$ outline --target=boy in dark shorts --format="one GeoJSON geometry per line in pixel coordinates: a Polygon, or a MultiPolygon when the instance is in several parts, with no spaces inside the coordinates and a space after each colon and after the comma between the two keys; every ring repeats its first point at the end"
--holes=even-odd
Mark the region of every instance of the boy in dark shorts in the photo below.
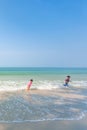
{"type": "Polygon", "coordinates": [[[64,86],[68,87],[68,83],[70,82],[70,76],[67,76],[65,80],[65,82],[64,86]]]}

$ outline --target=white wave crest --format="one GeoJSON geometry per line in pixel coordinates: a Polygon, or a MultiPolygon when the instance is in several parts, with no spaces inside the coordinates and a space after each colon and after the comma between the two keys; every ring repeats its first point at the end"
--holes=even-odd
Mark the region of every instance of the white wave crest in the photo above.
{"type": "MultiPolygon", "coordinates": [[[[31,89],[39,89],[44,90],[45,89],[50,90],[65,87],[63,86],[64,82],[65,81],[57,80],[52,80],[54,81],[48,80],[37,80],[39,81],[34,81],[31,87],[31,89]]],[[[24,80],[20,81],[22,80],[15,81],[11,80],[6,81],[0,80],[0,91],[14,91],[24,89],[26,89],[28,81],[24,80]]],[[[87,87],[87,81],[74,81],[69,83],[69,87],[82,87],[80,86],[84,87],[87,87]]]]}

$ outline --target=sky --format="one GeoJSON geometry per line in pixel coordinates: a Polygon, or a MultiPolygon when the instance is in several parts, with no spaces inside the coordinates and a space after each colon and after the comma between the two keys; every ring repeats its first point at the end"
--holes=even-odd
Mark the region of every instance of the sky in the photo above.
{"type": "Polygon", "coordinates": [[[87,1],[85,0],[0,0],[0,67],[87,67],[87,34],[87,1]]]}

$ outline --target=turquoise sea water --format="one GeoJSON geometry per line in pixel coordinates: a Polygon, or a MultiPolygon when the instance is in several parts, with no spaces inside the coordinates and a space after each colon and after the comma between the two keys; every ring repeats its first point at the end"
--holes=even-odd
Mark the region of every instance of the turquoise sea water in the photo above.
{"type": "Polygon", "coordinates": [[[75,80],[86,80],[87,72],[87,68],[40,68],[42,67],[34,68],[20,68],[10,67],[8,68],[0,68],[0,78],[4,79],[5,78],[10,79],[13,75],[13,79],[15,77],[16,79],[16,77],[20,79],[21,78],[23,77],[25,80],[28,76],[30,79],[30,77],[34,78],[33,77],[36,79],[52,79],[50,80],[54,79],[52,80],[56,79],[63,80],[63,78],[67,75],[71,75],[71,77],[75,80]]]}
{"type": "Polygon", "coordinates": [[[82,118],[85,113],[87,109],[87,68],[0,68],[0,92],[4,92],[5,99],[1,101],[0,102],[0,122],[24,122],[28,121],[33,122],[51,120],[73,120],[82,118]],[[34,81],[31,87],[31,91],[36,90],[36,94],[32,94],[31,97],[32,101],[28,100],[28,101],[23,97],[28,97],[27,93],[25,92],[18,94],[19,91],[26,89],[27,82],[32,78],[34,81]],[[70,99],[59,96],[56,94],[61,90],[62,90],[67,94],[69,93],[76,94],[77,98],[80,94],[80,96],[84,96],[86,97],[78,101],[75,97],[73,100],[72,96],[70,99]],[[68,74],[69,75],[71,76],[71,81],[68,88],[63,87],[64,81],[64,80],[68,74]],[[39,90],[43,92],[43,90],[49,93],[50,91],[51,95],[48,94],[47,96],[37,94],[37,90],[39,90]],[[10,90],[10,96],[9,93],[8,93],[10,90]]]}

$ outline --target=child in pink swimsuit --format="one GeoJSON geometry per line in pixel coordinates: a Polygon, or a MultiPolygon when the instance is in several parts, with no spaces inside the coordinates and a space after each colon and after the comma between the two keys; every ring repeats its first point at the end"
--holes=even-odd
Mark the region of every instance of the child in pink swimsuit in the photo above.
{"type": "Polygon", "coordinates": [[[30,79],[30,80],[27,85],[27,90],[30,90],[31,84],[32,86],[33,79],[30,79]]]}

